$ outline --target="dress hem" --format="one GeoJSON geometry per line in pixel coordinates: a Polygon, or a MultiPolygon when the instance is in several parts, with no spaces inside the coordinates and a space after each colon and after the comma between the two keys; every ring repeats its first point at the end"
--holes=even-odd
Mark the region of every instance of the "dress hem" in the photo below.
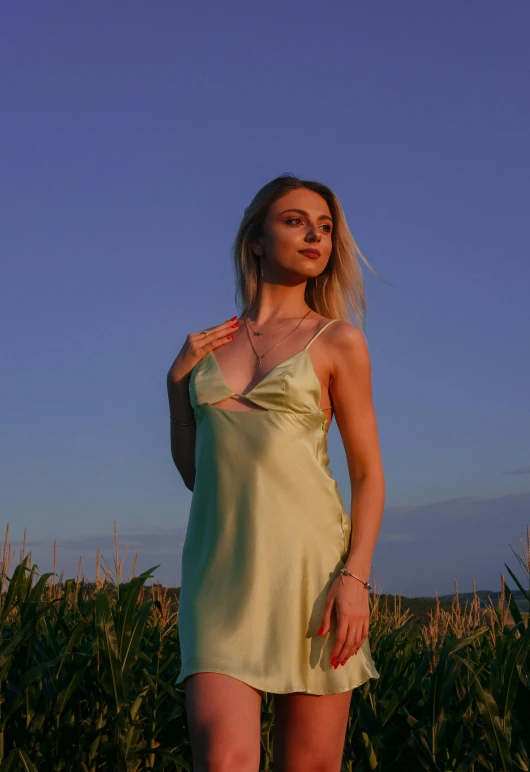
{"type": "Polygon", "coordinates": [[[316,692],[303,688],[299,689],[294,688],[286,690],[274,690],[258,685],[259,679],[252,682],[239,676],[234,673],[224,670],[209,668],[201,668],[188,673],[180,682],[180,675],[177,682],[174,682],[174,690],[185,693],[185,689],[177,687],[177,683],[183,683],[186,678],[195,674],[203,672],[213,672],[228,675],[241,681],[254,688],[269,694],[280,694],[301,693],[310,694],[316,696],[324,696],[341,693],[355,689],[362,685],[371,679],[378,679],[380,674],[375,675],[369,674],[365,678],[346,688],[332,691],[316,692]]]}

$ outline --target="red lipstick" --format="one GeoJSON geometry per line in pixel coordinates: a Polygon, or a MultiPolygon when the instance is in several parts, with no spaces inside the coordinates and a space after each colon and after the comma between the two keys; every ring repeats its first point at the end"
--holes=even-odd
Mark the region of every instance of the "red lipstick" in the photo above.
{"type": "Polygon", "coordinates": [[[304,254],[309,257],[312,258],[316,258],[320,256],[320,254],[319,250],[315,249],[307,248],[309,249],[300,250],[299,249],[300,253],[304,254]]]}

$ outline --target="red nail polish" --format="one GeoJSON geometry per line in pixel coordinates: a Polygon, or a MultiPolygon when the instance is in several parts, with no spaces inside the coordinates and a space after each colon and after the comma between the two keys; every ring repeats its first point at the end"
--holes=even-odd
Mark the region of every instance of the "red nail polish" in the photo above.
{"type": "Polygon", "coordinates": [[[237,328],[238,326],[238,322],[237,322],[231,326],[233,327],[231,328],[237,328]]]}
{"type": "Polygon", "coordinates": [[[230,340],[233,338],[233,334],[232,336],[231,334],[227,336],[227,339],[230,340]]]}
{"type": "Polygon", "coordinates": [[[319,636],[323,634],[324,625],[323,627],[322,625],[317,634],[318,636],[319,634],[319,636]]]}
{"type": "Polygon", "coordinates": [[[336,657],[332,657],[331,660],[330,659],[332,665],[334,666],[336,662],[336,657]]]}
{"type": "Polygon", "coordinates": [[[229,320],[233,321],[237,319],[237,315],[233,317],[229,320]]]}

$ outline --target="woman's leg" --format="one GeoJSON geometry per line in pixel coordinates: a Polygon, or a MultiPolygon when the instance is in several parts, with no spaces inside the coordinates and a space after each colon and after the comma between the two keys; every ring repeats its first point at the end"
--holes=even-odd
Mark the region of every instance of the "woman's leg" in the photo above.
{"type": "Polygon", "coordinates": [[[235,678],[224,674],[206,672],[194,674],[185,679],[186,709],[192,752],[194,772],[259,772],[262,692],[235,678]]]}
{"type": "Polygon", "coordinates": [[[275,723],[273,752],[274,772],[297,772],[301,769],[305,772],[340,772],[351,700],[352,690],[330,695],[313,695],[302,693],[275,694],[275,723]]]}

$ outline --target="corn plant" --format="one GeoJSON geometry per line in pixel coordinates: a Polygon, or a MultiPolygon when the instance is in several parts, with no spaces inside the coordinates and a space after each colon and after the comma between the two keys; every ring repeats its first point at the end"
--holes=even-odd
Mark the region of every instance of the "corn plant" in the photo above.
{"type": "MultiPolygon", "coordinates": [[[[193,771],[184,695],[173,688],[181,666],[178,639],[178,591],[145,584],[159,565],[134,577],[122,582],[123,558],[115,557],[116,579],[109,570],[101,576],[98,550],[95,582],[87,581],[78,568],[78,578],[54,581],[56,564],[54,548],[54,571],[40,576],[28,553],[10,572],[13,559],[6,536],[0,569],[0,772],[67,770],[71,772],[147,772],[151,770],[193,771]]],[[[420,623],[397,597],[392,604],[375,589],[371,595],[370,645],[380,679],[371,679],[353,691],[341,772],[480,772],[530,771],[530,624],[501,574],[501,591],[496,605],[490,600],[484,609],[475,590],[471,606],[460,604],[457,585],[451,611],[443,610],[437,597],[426,623],[420,623]]],[[[274,695],[265,693],[262,701],[261,770],[273,770],[274,695]]],[[[528,605],[530,594],[509,566],[505,566],[528,605]]],[[[527,545],[520,565],[530,571],[527,545]]]]}

